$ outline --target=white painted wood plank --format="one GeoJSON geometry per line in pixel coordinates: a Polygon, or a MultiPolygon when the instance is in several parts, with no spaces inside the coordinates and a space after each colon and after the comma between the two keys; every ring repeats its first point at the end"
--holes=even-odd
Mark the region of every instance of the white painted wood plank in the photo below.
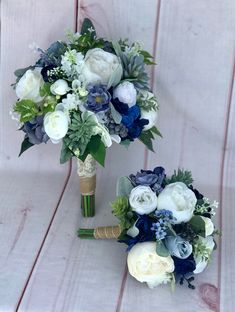
{"type": "MultiPolygon", "coordinates": [[[[222,3],[213,1],[198,1],[189,5],[188,1],[181,1],[173,4],[161,1],[159,33],[157,45],[157,64],[154,87],[157,92],[161,107],[159,117],[159,126],[164,138],[156,148],[158,153],[149,155],[148,167],[152,168],[160,163],[170,172],[179,166],[191,169],[196,182],[195,186],[210,198],[219,199],[220,168],[221,162],[227,106],[227,100],[231,75],[231,68],[233,63],[234,35],[234,19],[235,5],[231,0],[222,3]]],[[[138,311],[155,307],[161,307],[162,311],[170,311],[173,306],[175,311],[216,311],[218,304],[217,288],[218,284],[218,252],[216,252],[212,263],[203,275],[197,276],[197,290],[193,292],[189,290],[178,288],[175,294],[171,294],[167,288],[159,288],[151,292],[128,276],[122,304],[121,311],[130,311],[132,306],[136,306],[138,311]]]]}
{"type": "Polygon", "coordinates": [[[221,270],[219,278],[220,294],[220,311],[234,311],[235,307],[235,300],[234,296],[235,290],[235,266],[234,262],[235,254],[235,243],[234,239],[235,235],[235,222],[234,224],[235,216],[234,208],[235,198],[235,183],[234,179],[235,175],[235,144],[234,140],[235,134],[235,96],[234,73],[234,69],[233,69],[231,85],[231,100],[229,97],[227,102],[231,102],[231,106],[228,112],[228,130],[225,134],[225,143],[224,158],[221,182],[221,219],[222,231],[221,244],[222,242],[221,251],[221,270]]]}
{"type": "Polygon", "coordinates": [[[60,174],[56,173],[52,175],[51,173],[46,174],[38,171],[37,174],[33,173],[25,175],[18,172],[13,172],[6,174],[1,174],[0,185],[0,244],[1,248],[0,259],[0,311],[14,311],[25,285],[43,240],[57,204],[66,179],[60,174]]]}
{"type": "Polygon", "coordinates": [[[26,0],[16,1],[3,0],[1,4],[1,61],[0,72],[1,76],[0,91],[1,112],[0,117],[0,167],[1,171],[0,180],[0,244],[1,248],[0,261],[1,266],[0,279],[0,311],[14,311],[16,308],[51,220],[64,186],[68,170],[68,164],[64,166],[59,166],[59,146],[40,146],[28,152],[21,158],[17,157],[23,135],[16,131],[16,125],[9,115],[9,111],[16,99],[14,92],[9,85],[14,81],[13,73],[15,69],[29,65],[36,60],[36,56],[29,51],[28,45],[35,40],[42,48],[47,48],[48,44],[64,36],[64,28],[73,27],[74,15],[74,0],[56,3],[52,0],[40,2],[36,1],[32,2],[26,0]]]}
{"type": "MultiPolygon", "coordinates": [[[[92,227],[100,225],[115,224],[116,219],[112,217],[111,210],[108,205],[115,196],[115,186],[117,177],[134,172],[144,165],[144,148],[139,142],[131,145],[128,151],[115,144],[108,152],[105,169],[99,168],[97,194],[97,213],[95,218],[88,220],[81,219],[80,212],[78,205],[79,195],[76,176],[73,177],[63,200],[32,276],[20,306],[20,311],[93,311],[115,311],[118,300],[126,262],[125,246],[118,244],[113,241],[81,241],[76,236],[76,231],[79,226],[86,227],[92,227]]],[[[133,1],[119,2],[121,1],[82,1],[80,19],[86,16],[92,19],[97,29],[98,35],[105,36],[109,39],[129,36],[133,40],[138,40],[146,42],[146,49],[152,50],[152,38],[146,36],[146,32],[153,36],[154,26],[153,20],[157,12],[152,10],[153,1],[147,1],[148,6],[142,6],[142,1],[133,1]],[[136,28],[135,18],[139,19],[139,27],[136,28]],[[141,11],[145,13],[144,18],[140,19],[141,11]]]]}
{"type": "Polygon", "coordinates": [[[17,68],[22,68],[34,63],[38,59],[39,55],[32,52],[28,47],[32,42],[36,42],[41,48],[46,49],[54,41],[65,38],[65,29],[74,29],[74,0],[68,0],[56,1],[52,0],[42,1],[33,1],[23,0],[17,1],[5,0],[1,2],[1,56],[0,73],[1,77],[0,96],[1,109],[0,120],[0,167],[6,169],[14,170],[14,169],[27,171],[38,170],[38,168],[50,169],[52,171],[64,169],[59,165],[59,154],[60,146],[51,144],[36,146],[29,150],[18,160],[18,156],[23,135],[22,131],[17,131],[17,123],[10,118],[9,111],[13,106],[16,100],[16,96],[14,90],[9,86],[15,81],[14,72],[17,68]]]}

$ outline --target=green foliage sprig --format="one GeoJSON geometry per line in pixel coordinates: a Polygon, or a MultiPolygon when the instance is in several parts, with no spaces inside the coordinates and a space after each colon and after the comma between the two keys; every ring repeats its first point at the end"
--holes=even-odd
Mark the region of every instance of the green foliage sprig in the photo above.
{"type": "Polygon", "coordinates": [[[132,226],[135,221],[134,215],[130,206],[129,203],[128,197],[123,197],[125,196],[121,197],[117,197],[116,200],[111,203],[112,211],[113,214],[119,219],[121,228],[123,230],[128,229],[132,226]]]}
{"type": "Polygon", "coordinates": [[[170,177],[166,177],[165,179],[165,183],[166,185],[172,183],[178,182],[182,182],[186,184],[188,186],[192,184],[193,182],[193,180],[191,172],[187,170],[182,169],[178,169],[178,171],[174,170],[174,174],[170,177]]]}

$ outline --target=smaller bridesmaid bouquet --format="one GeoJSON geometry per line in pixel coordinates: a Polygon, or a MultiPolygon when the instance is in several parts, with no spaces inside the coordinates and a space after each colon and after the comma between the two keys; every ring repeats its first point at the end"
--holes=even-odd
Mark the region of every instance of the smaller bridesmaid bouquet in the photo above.
{"type": "Polygon", "coordinates": [[[171,177],[166,176],[164,168],[158,166],[153,170],[142,170],[135,175],[132,174],[128,177],[121,177],[117,184],[117,197],[111,205],[115,216],[120,220],[118,226],[99,227],[95,229],[78,229],[78,236],[82,238],[107,239],[114,238],[128,246],[127,262],[129,273],[140,282],[146,282],[150,289],[162,284],[171,283],[172,288],[176,283],[188,285],[190,289],[196,288],[193,284],[195,274],[201,273],[207,266],[216,247],[214,236],[220,232],[215,229],[212,219],[218,206],[218,202],[210,200],[193,187],[193,179],[190,171],[178,169],[171,177]]]}

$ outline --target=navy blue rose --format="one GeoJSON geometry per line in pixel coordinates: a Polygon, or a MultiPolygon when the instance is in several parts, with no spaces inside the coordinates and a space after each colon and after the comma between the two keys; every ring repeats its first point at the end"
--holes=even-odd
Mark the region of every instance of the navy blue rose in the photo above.
{"type": "Polygon", "coordinates": [[[138,218],[135,225],[138,229],[139,230],[139,234],[135,237],[131,237],[128,234],[126,239],[125,239],[118,242],[123,242],[127,244],[128,246],[128,250],[129,250],[136,244],[140,242],[150,241],[154,241],[155,239],[155,232],[151,230],[153,220],[146,215],[138,215],[138,218]]]}
{"type": "Polygon", "coordinates": [[[162,188],[162,186],[165,176],[165,169],[162,167],[155,167],[153,171],[149,170],[142,170],[136,174],[137,175],[131,174],[130,177],[131,181],[134,186],[142,185],[151,187],[151,189],[155,192],[161,192],[162,188]]]}
{"type": "Polygon", "coordinates": [[[107,92],[107,87],[104,85],[88,85],[87,88],[88,93],[86,105],[87,109],[88,109],[96,113],[103,111],[105,111],[109,109],[109,105],[111,97],[108,91],[107,92]]]}
{"type": "Polygon", "coordinates": [[[172,257],[174,262],[175,268],[174,272],[175,272],[176,275],[183,276],[189,274],[187,273],[191,273],[191,275],[196,268],[196,264],[193,255],[191,254],[188,258],[184,259],[181,259],[174,256],[172,257]]]}

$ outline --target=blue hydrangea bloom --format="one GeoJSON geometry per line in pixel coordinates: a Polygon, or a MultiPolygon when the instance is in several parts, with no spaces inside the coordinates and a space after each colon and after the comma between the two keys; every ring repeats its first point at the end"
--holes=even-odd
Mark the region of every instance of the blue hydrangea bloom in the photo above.
{"type": "Polygon", "coordinates": [[[107,90],[107,87],[104,85],[88,85],[87,88],[88,93],[86,105],[87,109],[88,109],[96,113],[107,110],[109,109],[109,105],[111,97],[111,96],[107,90]]]}

